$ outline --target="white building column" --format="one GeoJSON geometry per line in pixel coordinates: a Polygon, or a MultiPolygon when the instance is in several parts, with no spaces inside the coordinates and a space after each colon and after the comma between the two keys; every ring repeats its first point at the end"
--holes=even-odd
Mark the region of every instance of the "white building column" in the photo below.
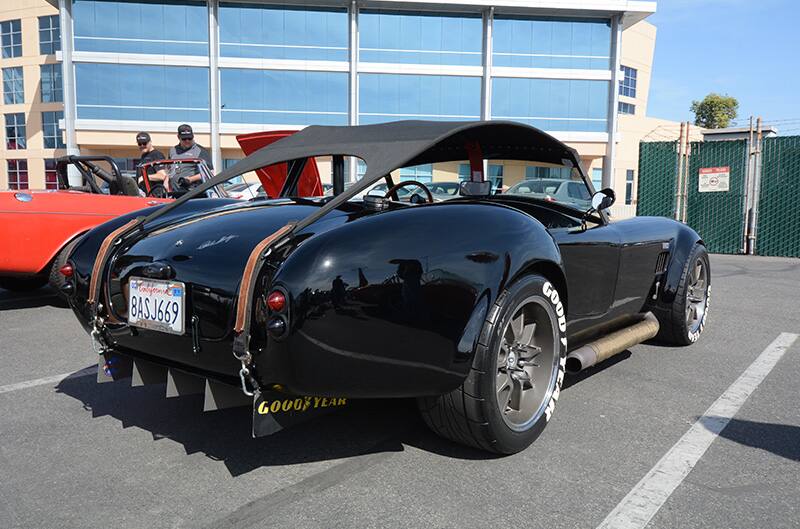
{"type": "Polygon", "coordinates": [[[615,172],[615,162],[617,146],[618,103],[619,99],[620,62],[622,31],[622,15],[618,15],[611,18],[612,27],[611,56],[611,77],[608,102],[608,140],[603,165],[602,188],[613,187],[615,172]]]}
{"type": "Polygon", "coordinates": [[[482,95],[481,116],[482,121],[491,119],[492,75],[493,34],[494,7],[491,7],[483,12],[483,43],[482,47],[483,53],[483,72],[481,90],[482,95]]]}
{"type": "Polygon", "coordinates": [[[223,162],[221,150],[220,139],[221,106],[219,65],[219,26],[218,22],[219,6],[219,0],[208,0],[209,47],[209,82],[210,126],[210,152],[215,172],[223,171],[223,162]]]}
{"type": "MultiPolygon", "coordinates": [[[[59,10],[60,32],[62,79],[64,112],[64,124],[66,151],[68,155],[76,155],[80,154],[77,142],[76,129],[76,98],[74,65],[72,59],[73,41],[72,0],[58,0],[59,10]]],[[[68,168],[68,176],[70,185],[81,185],[82,181],[80,173],[71,164],[68,168]]]]}
{"type": "MultiPolygon", "coordinates": [[[[356,0],[351,0],[348,10],[349,34],[349,77],[348,90],[349,98],[348,111],[349,125],[353,126],[358,124],[358,48],[359,44],[358,37],[358,5],[356,0]]],[[[353,182],[357,180],[357,161],[353,158],[348,158],[348,173],[346,178],[348,182],[353,182]]]]}

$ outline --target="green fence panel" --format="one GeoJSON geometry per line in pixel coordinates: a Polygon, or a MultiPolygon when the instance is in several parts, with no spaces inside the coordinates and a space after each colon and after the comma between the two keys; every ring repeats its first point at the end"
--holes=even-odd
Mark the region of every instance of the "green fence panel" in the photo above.
{"type": "Polygon", "coordinates": [[[671,142],[640,142],[637,216],[657,216],[674,217],[675,203],[676,198],[675,193],[678,158],[678,141],[671,142]]]}
{"type": "Polygon", "coordinates": [[[800,257],[800,136],[764,138],[762,148],[761,181],[756,247],[756,252],[760,255],[800,257]]]}
{"type": "Polygon", "coordinates": [[[687,199],[687,224],[696,230],[704,240],[709,252],[731,254],[740,253],[743,245],[744,221],[744,182],[746,173],[748,149],[746,140],[727,141],[692,142],[691,149],[687,199]],[[730,167],[730,186],[729,191],[699,192],[699,172],[701,168],[722,167],[730,167]]]}

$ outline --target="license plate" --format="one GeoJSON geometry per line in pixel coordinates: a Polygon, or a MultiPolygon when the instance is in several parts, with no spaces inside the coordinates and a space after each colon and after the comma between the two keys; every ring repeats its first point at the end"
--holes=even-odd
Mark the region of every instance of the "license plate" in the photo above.
{"type": "Polygon", "coordinates": [[[128,323],[135,326],[175,334],[184,334],[185,287],[184,283],[178,282],[146,279],[134,277],[129,280],[128,323]]]}

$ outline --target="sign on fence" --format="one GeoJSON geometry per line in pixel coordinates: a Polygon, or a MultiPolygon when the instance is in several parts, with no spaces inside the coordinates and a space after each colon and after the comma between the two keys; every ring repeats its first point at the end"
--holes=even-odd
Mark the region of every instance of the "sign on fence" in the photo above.
{"type": "Polygon", "coordinates": [[[730,188],[730,166],[724,166],[722,167],[699,168],[698,192],[727,192],[730,188]]]}

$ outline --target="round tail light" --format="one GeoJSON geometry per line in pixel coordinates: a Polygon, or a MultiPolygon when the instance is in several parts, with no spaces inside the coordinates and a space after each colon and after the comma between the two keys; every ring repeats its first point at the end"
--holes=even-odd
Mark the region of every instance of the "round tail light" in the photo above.
{"type": "Polygon", "coordinates": [[[272,310],[276,312],[280,312],[285,308],[286,304],[286,299],[284,294],[280,291],[277,290],[270,293],[267,299],[267,306],[272,310]]]}
{"type": "Polygon", "coordinates": [[[65,277],[68,278],[72,277],[74,273],[74,269],[72,265],[70,263],[66,263],[61,267],[59,269],[59,273],[65,277]]]}

